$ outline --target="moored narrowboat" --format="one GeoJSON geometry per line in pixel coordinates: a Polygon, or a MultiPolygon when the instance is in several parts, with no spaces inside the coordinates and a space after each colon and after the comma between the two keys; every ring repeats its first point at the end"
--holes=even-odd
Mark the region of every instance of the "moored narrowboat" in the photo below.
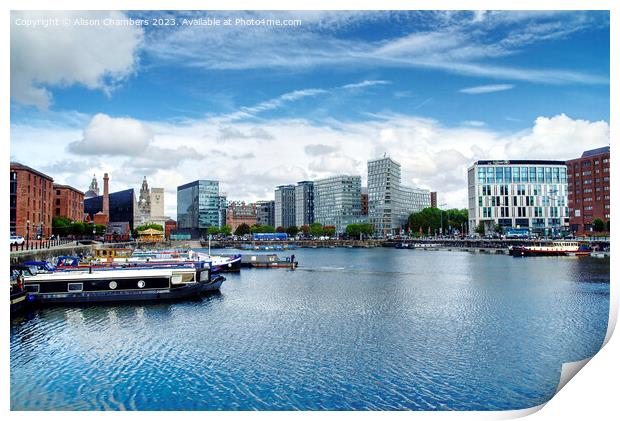
{"type": "Polygon", "coordinates": [[[32,274],[27,269],[23,270],[24,288],[35,303],[68,303],[133,301],[178,299],[198,296],[202,291],[204,283],[210,282],[209,269],[202,269],[178,267],[174,268],[139,268],[133,269],[77,271],[32,274]]]}
{"type": "Polygon", "coordinates": [[[557,241],[550,244],[527,245],[515,246],[509,248],[509,254],[515,257],[536,256],[566,256],[570,255],[575,256],[583,256],[590,255],[592,249],[587,245],[579,243],[575,241],[557,241]]]}

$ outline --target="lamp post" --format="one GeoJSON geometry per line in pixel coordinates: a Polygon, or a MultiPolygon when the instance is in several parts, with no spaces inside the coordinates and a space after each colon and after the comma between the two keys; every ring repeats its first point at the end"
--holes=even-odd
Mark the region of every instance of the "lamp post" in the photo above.
{"type": "Polygon", "coordinates": [[[26,248],[30,247],[29,246],[29,242],[30,222],[31,221],[27,220],[26,231],[26,248]]]}
{"type": "Polygon", "coordinates": [[[443,225],[443,211],[442,207],[447,205],[445,204],[447,203],[443,203],[439,205],[440,212],[441,228],[441,234],[442,238],[444,234],[443,225]]]}

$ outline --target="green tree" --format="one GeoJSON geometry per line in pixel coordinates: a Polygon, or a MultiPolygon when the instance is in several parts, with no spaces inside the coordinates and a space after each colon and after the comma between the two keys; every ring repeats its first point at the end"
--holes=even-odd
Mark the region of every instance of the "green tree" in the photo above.
{"type": "Polygon", "coordinates": [[[349,237],[354,238],[358,238],[362,235],[370,235],[374,232],[374,228],[372,224],[366,223],[360,223],[358,224],[350,224],[346,226],[345,232],[349,237]]]}
{"type": "Polygon", "coordinates": [[[605,224],[603,220],[599,218],[596,218],[593,222],[593,227],[594,231],[599,232],[600,232],[604,231],[605,227],[605,224]]]}
{"type": "Polygon", "coordinates": [[[102,224],[96,224],[94,225],[95,229],[95,233],[96,235],[101,236],[105,234],[107,229],[106,225],[102,224]]]}
{"type": "Polygon", "coordinates": [[[299,229],[297,226],[293,225],[291,226],[289,226],[286,230],[286,232],[288,235],[293,237],[296,236],[299,231],[299,229]]]}
{"type": "Polygon", "coordinates": [[[71,225],[72,221],[69,218],[61,216],[57,216],[52,219],[52,234],[59,236],[66,236],[71,234],[71,225]]]}
{"type": "Polygon", "coordinates": [[[606,231],[609,232],[610,232],[610,220],[608,220],[606,224],[606,231]]]}
{"type": "Polygon", "coordinates": [[[483,222],[481,220],[475,230],[477,234],[484,235],[485,233],[485,227],[483,222]]]}
{"type": "Polygon", "coordinates": [[[309,225],[303,225],[300,227],[300,231],[305,235],[308,235],[309,233],[310,228],[309,225]]]}
{"type": "Polygon", "coordinates": [[[313,237],[317,237],[323,235],[323,225],[320,223],[316,222],[309,225],[309,234],[313,237]]]}
{"type": "Polygon", "coordinates": [[[276,228],[276,232],[280,233],[284,233],[285,231],[284,227],[280,226],[279,226],[276,228]]]}
{"type": "Polygon", "coordinates": [[[217,235],[221,233],[220,228],[215,226],[210,226],[209,228],[208,226],[207,232],[208,234],[214,236],[212,235],[217,235]]]}
{"type": "Polygon", "coordinates": [[[160,231],[164,231],[164,227],[160,224],[152,223],[148,223],[150,224],[146,224],[136,227],[135,230],[139,232],[139,231],[143,231],[147,229],[154,229],[160,231]]]}
{"type": "Polygon", "coordinates": [[[226,236],[230,236],[232,233],[232,229],[230,225],[223,225],[219,230],[222,235],[226,236]]]}
{"type": "Polygon", "coordinates": [[[335,226],[323,226],[323,230],[322,234],[325,236],[332,237],[335,235],[336,230],[335,226]]]}
{"type": "Polygon", "coordinates": [[[257,225],[252,226],[251,229],[251,233],[272,233],[276,232],[275,228],[273,226],[256,224],[257,225]]]}
{"type": "Polygon", "coordinates": [[[250,228],[248,224],[244,223],[241,223],[236,229],[234,233],[234,234],[238,236],[242,236],[248,234],[250,234],[250,228]]]}

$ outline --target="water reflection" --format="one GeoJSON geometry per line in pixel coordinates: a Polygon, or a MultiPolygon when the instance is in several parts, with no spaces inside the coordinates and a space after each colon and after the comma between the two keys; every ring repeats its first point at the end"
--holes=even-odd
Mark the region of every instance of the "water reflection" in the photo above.
{"type": "Polygon", "coordinates": [[[11,409],[453,409],[503,409],[527,407],[547,401],[556,387],[562,362],[590,357],[598,350],[605,335],[609,303],[609,262],[593,259],[534,258],[530,259],[459,253],[380,249],[312,249],[295,251],[301,263],[298,270],[245,270],[240,274],[228,274],[221,292],[186,302],[47,308],[11,322],[11,409]]]}

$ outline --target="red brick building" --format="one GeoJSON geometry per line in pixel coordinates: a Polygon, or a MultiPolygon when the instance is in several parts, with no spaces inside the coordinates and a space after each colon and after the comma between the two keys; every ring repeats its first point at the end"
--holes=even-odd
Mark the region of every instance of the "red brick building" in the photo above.
{"type": "Polygon", "coordinates": [[[171,219],[169,219],[165,221],[165,238],[169,240],[170,236],[172,230],[176,230],[177,226],[177,222],[171,219]]]}
{"type": "Polygon", "coordinates": [[[368,215],[368,193],[366,192],[362,192],[361,195],[361,215],[368,215]]]}
{"type": "Polygon", "coordinates": [[[84,219],[84,193],[70,186],[66,185],[53,184],[54,194],[54,216],[60,216],[68,218],[75,221],[80,221],[84,219]]]}
{"type": "Polygon", "coordinates": [[[10,232],[25,238],[35,239],[39,236],[46,238],[50,237],[52,232],[53,199],[53,178],[29,167],[13,161],[10,165],[10,232]]]}
{"type": "Polygon", "coordinates": [[[430,196],[431,208],[437,208],[437,192],[430,192],[430,196]]]}
{"type": "Polygon", "coordinates": [[[238,226],[244,223],[250,226],[257,224],[256,205],[253,203],[248,203],[241,201],[229,201],[226,212],[226,224],[230,226],[233,232],[237,229],[238,226]]]}
{"type": "Polygon", "coordinates": [[[569,212],[569,222],[571,230],[578,235],[589,234],[593,229],[593,221],[598,218],[607,223],[610,218],[610,146],[585,151],[580,158],[567,161],[568,202],[569,212]]]}

